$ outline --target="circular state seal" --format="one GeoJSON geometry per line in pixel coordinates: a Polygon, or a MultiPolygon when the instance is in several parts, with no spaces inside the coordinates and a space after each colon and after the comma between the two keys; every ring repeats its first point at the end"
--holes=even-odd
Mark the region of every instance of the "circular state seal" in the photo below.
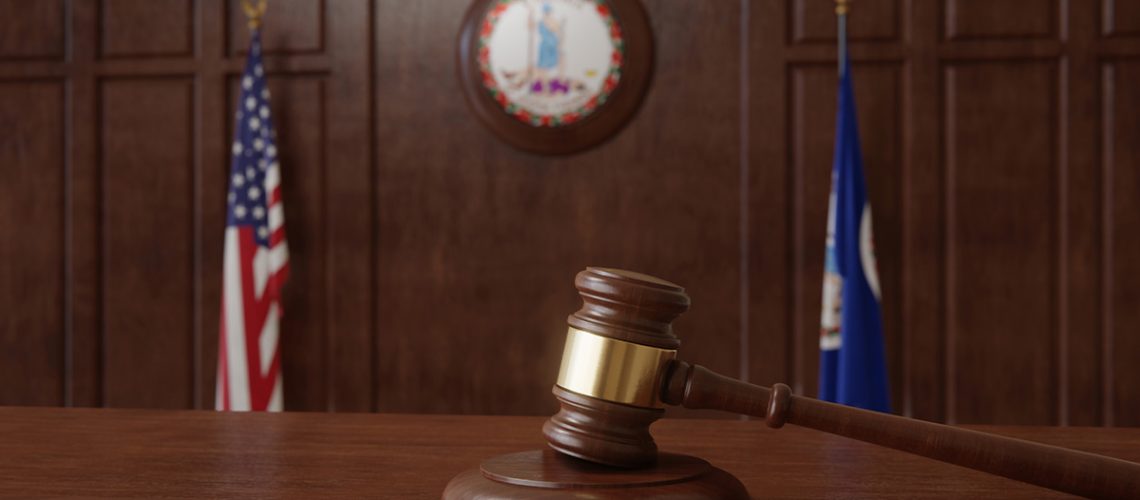
{"type": "Polygon", "coordinates": [[[625,47],[622,29],[606,0],[495,0],[482,21],[477,42],[478,65],[483,87],[508,115],[533,127],[559,127],[581,121],[605,104],[621,81],[625,47]]]}

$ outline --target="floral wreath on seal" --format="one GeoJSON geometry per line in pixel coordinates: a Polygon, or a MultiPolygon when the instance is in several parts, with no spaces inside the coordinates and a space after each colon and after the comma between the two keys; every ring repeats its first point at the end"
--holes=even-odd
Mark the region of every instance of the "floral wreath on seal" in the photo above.
{"type": "Polygon", "coordinates": [[[489,40],[501,15],[515,0],[496,0],[482,23],[477,44],[478,64],[483,85],[490,95],[507,113],[520,121],[536,127],[550,127],[567,125],[577,122],[594,112],[607,101],[617,87],[621,74],[622,65],[624,58],[624,43],[620,26],[613,16],[610,7],[606,5],[606,0],[586,0],[595,4],[597,12],[608,27],[610,40],[614,48],[603,86],[597,94],[575,110],[558,114],[541,114],[531,113],[509,99],[494,78],[490,62],[489,40]]]}

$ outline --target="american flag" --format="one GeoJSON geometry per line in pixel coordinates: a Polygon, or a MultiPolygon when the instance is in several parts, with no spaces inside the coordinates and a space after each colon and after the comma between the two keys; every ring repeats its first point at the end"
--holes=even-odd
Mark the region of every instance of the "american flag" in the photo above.
{"type": "Polygon", "coordinates": [[[288,274],[288,259],[280,185],[281,178],[269,105],[269,95],[261,59],[260,33],[255,30],[252,34],[249,56],[241,82],[241,93],[236,116],[236,126],[227,199],[227,222],[224,241],[223,277],[216,405],[216,410],[257,411],[280,411],[282,407],[282,381],[280,368],[279,325],[281,315],[280,290],[288,274]]]}

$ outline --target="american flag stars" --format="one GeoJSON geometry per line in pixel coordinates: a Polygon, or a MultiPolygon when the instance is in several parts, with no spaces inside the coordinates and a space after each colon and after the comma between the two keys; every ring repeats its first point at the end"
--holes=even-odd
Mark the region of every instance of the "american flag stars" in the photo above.
{"type": "Polygon", "coordinates": [[[250,226],[255,229],[255,238],[259,245],[268,245],[268,238],[274,228],[270,228],[268,197],[262,195],[277,187],[266,185],[280,176],[269,176],[269,171],[275,171],[277,167],[276,154],[268,100],[269,93],[261,76],[264,72],[260,63],[253,63],[253,76],[246,74],[242,79],[241,109],[236,112],[235,118],[239,129],[232,147],[233,174],[227,199],[230,207],[228,224],[250,226]]]}
{"type": "Polygon", "coordinates": [[[260,35],[255,31],[252,37],[250,55],[241,83],[242,90],[235,115],[236,129],[231,151],[231,170],[227,195],[227,225],[225,239],[223,289],[216,408],[220,410],[281,410],[283,406],[278,341],[279,321],[281,316],[280,289],[288,275],[288,260],[280,182],[281,177],[269,104],[269,95],[260,58],[260,35]]]}

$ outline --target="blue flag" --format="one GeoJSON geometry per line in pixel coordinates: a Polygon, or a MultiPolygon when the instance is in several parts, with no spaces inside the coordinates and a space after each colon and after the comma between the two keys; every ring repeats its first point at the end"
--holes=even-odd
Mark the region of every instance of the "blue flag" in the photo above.
{"type": "Polygon", "coordinates": [[[844,52],[841,64],[835,146],[829,206],[821,320],[819,399],[879,411],[890,411],[879,296],[879,281],[873,252],[871,215],[863,172],[853,92],[848,62],[844,52]]]}

